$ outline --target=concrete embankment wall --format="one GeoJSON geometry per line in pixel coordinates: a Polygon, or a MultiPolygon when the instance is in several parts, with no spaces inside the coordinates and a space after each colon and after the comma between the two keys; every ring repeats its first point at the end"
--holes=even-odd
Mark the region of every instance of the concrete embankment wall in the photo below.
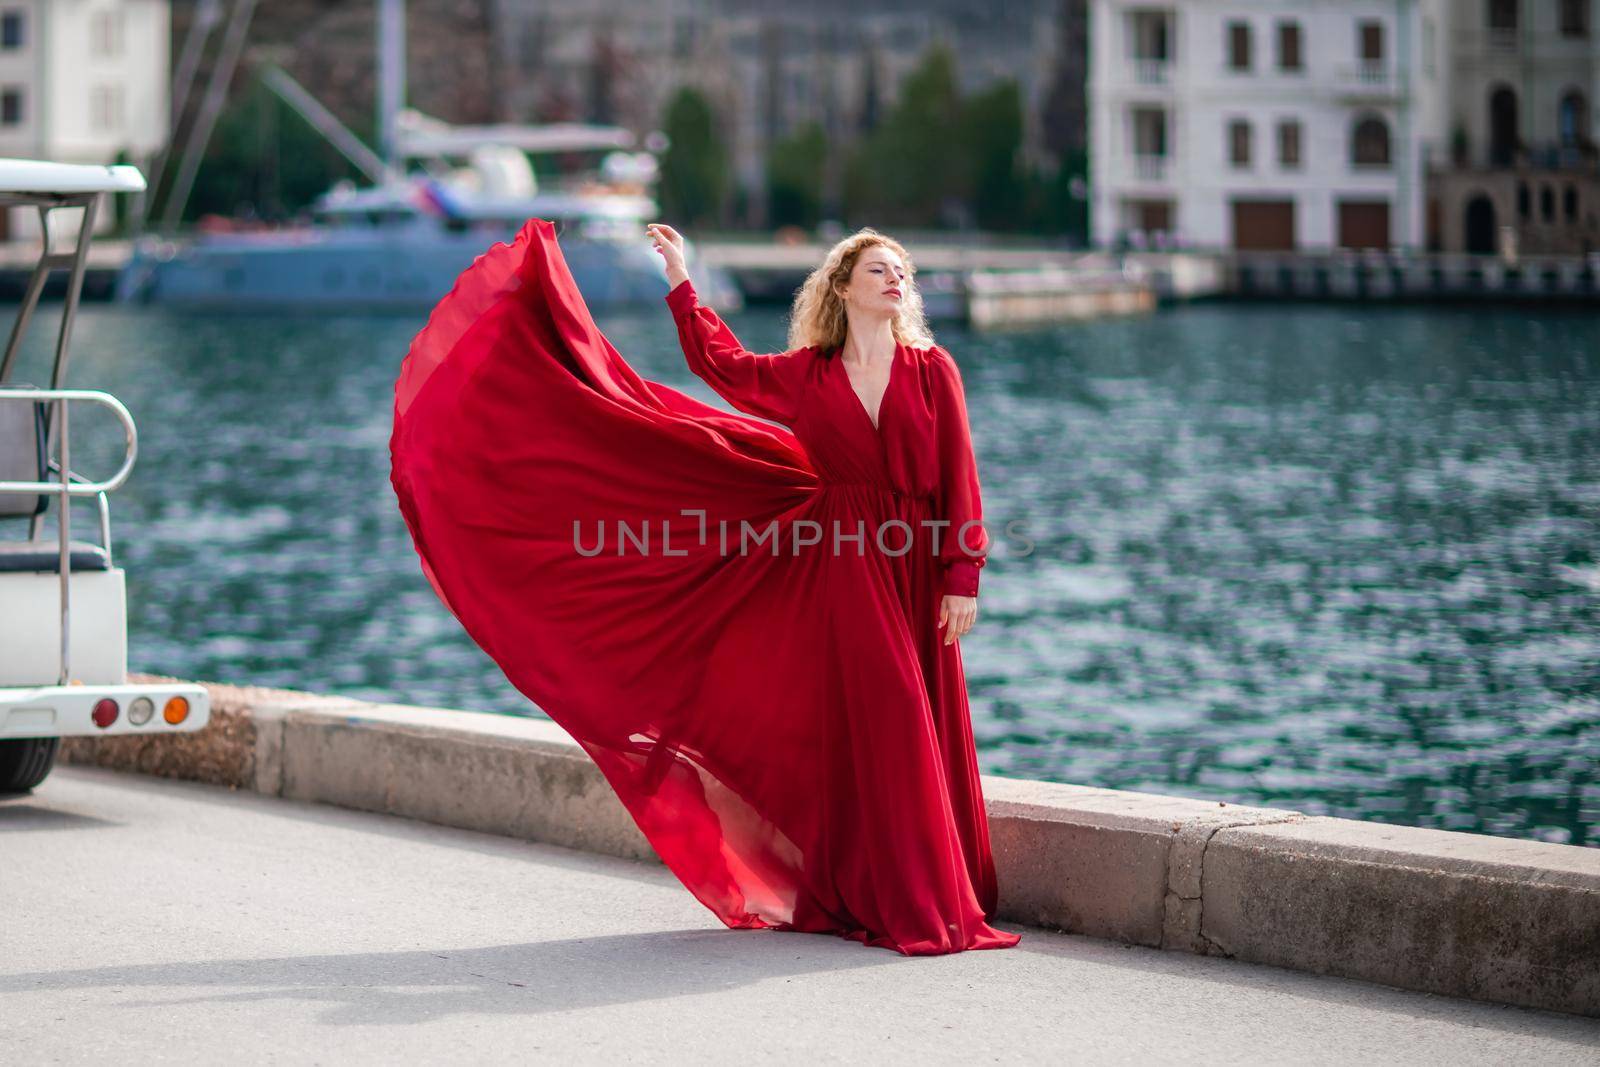
{"type": "MultiPolygon", "coordinates": [[[[1377,824],[1173,797],[986,776],[983,780],[1001,889],[1001,919],[1148,946],[1217,955],[1444,994],[1600,1016],[1600,849],[1377,824]]],[[[285,692],[213,686],[213,723],[197,734],[67,739],[61,760],[211,782],[287,798],[333,804],[637,859],[656,857],[597,768],[558,726],[545,720],[361,702],[285,692]]]]}

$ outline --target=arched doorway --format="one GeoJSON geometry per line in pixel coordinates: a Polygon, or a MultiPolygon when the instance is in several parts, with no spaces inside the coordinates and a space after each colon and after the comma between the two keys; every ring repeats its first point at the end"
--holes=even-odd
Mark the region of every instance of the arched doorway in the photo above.
{"type": "Polygon", "coordinates": [[[1497,251],[1496,228],[1496,213],[1493,203],[1486,195],[1478,194],[1471,198],[1466,205],[1464,215],[1465,251],[1475,254],[1493,254],[1497,251]]]}
{"type": "Polygon", "coordinates": [[[1499,167],[1511,166],[1514,162],[1519,139],[1517,95],[1511,87],[1502,83],[1491,89],[1489,104],[1490,132],[1490,164],[1499,167]]]}

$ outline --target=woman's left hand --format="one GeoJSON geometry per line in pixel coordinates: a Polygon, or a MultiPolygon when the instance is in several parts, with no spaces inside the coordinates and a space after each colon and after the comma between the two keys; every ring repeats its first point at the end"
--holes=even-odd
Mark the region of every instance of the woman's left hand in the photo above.
{"type": "Polygon", "coordinates": [[[660,223],[652,223],[646,225],[646,231],[654,243],[655,248],[664,258],[668,283],[674,288],[688,277],[685,256],[685,241],[682,235],[668,225],[660,223]]]}
{"type": "Polygon", "coordinates": [[[977,611],[977,598],[947,594],[943,596],[940,611],[939,626],[945,628],[944,644],[949,645],[970,631],[975,623],[977,611]]]}

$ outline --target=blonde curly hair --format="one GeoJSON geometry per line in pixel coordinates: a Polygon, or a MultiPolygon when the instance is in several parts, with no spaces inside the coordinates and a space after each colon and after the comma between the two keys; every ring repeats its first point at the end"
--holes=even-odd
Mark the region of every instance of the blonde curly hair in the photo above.
{"type": "Polygon", "coordinates": [[[815,346],[826,352],[842,346],[847,335],[848,325],[844,302],[837,291],[839,286],[847,284],[861,255],[871,247],[882,246],[895,252],[901,259],[906,271],[900,310],[891,323],[891,330],[897,341],[916,347],[931,347],[935,342],[926,322],[921,295],[915,281],[915,268],[910,255],[898,241],[870,227],[864,227],[837,242],[800,287],[791,309],[788,332],[789,350],[815,346]]]}

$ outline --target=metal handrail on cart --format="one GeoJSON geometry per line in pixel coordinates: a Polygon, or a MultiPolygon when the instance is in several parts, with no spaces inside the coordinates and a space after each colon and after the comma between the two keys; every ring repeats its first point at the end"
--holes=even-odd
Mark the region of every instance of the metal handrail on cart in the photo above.
{"type": "MultiPolygon", "coordinates": [[[[31,178],[0,192],[0,207],[13,205],[37,208],[41,233],[41,252],[20,303],[0,363],[0,399],[46,404],[45,473],[56,475],[50,480],[0,482],[0,494],[54,495],[59,498],[58,535],[61,627],[59,685],[70,684],[70,637],[71,579],[70,504],[72,497],[97,497],[102,545],[110,564],[109,506],[104,495],[126,482],[137,456],[137,431],[131,415],[122,403],[106,392],[63,388],[71,334],[79,304],[88,255],[102,194],[109,191],[137,192],[146,188],[143,176],[130,167],[112,167],[66,179],[53,164],[10,161],[13,171],[36,172],[42,187],[33,187],[31,178]],[[122,464],[112,478],[94,482],[71,471],[68,425],[69,403],[76,401],[94,403],[111,409],[124,428],[126,447],[122,464]],[[18,388],[13,378],[21,343],[53,269],[68,270],[64,305],[54,348],[54,356],[48,389],[18,388]],[[52,246],[51,212],[64,208],[81,208],[82,214],[75,242],[65,251],[52,246]]],[[[29,541],[38,540],[43,516],[35,513],[29,521],[29,541]]]]}
{"type": "MultiPolygon", "coordinates": [[[[60,580],[61,656],[59,684],[68,684],[70,669],[70,502],[73,497],[96,497],[99,505],[101,540],[110,562],[109,510],[105,495],[123,485],[131,473],[137,457],[137,430],[131,414],[121,402],[108,393],[92,390],[0,388],[0,401],[17,400],[39,403],[54,401],[56,439],[59,447],[59,458],[49,460],[49,468],[60,476],[55,480],[21,481],[0,481],[0,494],[39,495],[52,492],[60,498],[57,518],[60,580]],[[70,470],[70,439],[68,427],[68,406],[71,400],[96,403],[112,410],[122,425],[125,436],[125,451],[122,464],[109,479],[92,481],[70,470]]],[[[30,532],[30,540],[36,539],[37,529],[30,532]]]]}

